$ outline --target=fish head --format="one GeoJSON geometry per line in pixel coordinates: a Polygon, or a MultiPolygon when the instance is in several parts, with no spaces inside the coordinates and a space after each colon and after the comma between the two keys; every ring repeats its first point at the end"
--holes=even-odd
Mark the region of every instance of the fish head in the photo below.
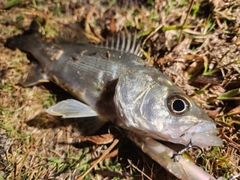
{"type": "Polygon", "coordinates": [[[156,139],[173,142],[173,143],[187,145],[191,141],[193,145],[201,147],[214,146],[218,146],[222,145],[222,140],[217,136],[218,131],[214,122],[190,97],[186,95],[167,78],[161,72],[157,73],[152,73],[153,69],[151,72],[145,71],[144,72],[140,71],[120,77],[116,87],[114,100],[117,114],[118,116],[117,124],[122,127],[138,134],[156,139]]]}
{"type": "MultiPolygon", "coordinates": [[[[168,119],[168,122],[164,124],[164,128],[168,130],[168,138],[172,141],[177,141],[181,144],[187,145],[190,141],[194,145],[201,147],[214,146],[218,146],[222,145],[222,140],[217,136],[219,132],[216,127],[216,125],[210,117],[206,114],[204,110],[197,105],[190,97],[181,92],[177,91],[169,91],[164,103],[166,106],[166,112],[169,114],[165,117],[168,119]]],[[[157,124],[157,121],[154,122],[157,124]]]]}

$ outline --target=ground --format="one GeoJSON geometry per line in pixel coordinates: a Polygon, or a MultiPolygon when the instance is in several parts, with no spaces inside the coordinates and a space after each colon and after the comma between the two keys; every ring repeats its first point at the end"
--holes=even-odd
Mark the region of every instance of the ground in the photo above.
{"type": "MultiPolygon", "coordinates": [[[[216,123],[224,143],[223,147],[211,147],[204,150],[204,155],[195,162],[216,178],[221,176],[228,178],[240,173],[240,143],[239,118],[240,108],[239,103],[240,65],[240,7],[239,0],[224,1],[220,0],[207,1],[198,0],[189,2],[184,0],[113,1],[96,1],[90,0],[62,1],[58,0],[50,1],[35,0],[31,1],[10,0],[0,2],[0,23],[0,98],[0,179],[81,179],[83,174],[85,179],[177,179],[162,168],[125,137],[119,136],[119,132],[112,132],[119,141],[107,156],[99,159],[102,154],[108,151],[115,141],[103,144],[96,144],[95,141],[106,141],[113,136],[106,135],[109,127],[104,128],[94,137],[76,137],[76,128],[78,120],[66,120],[45,114],[46,109],[61,99],[65,99],[70,96],[55,85],[47,83],[25,88],[18,84],[21,78],[26,75],[29,67],[29,61],[26,54],[17,50],[11,50],[3,46],[6,39],[27,30],[33,19],[46,23],[41,30],[42,34],[50,39],[65,26],[76,23],[80,24],[88,36],[89,41],[96,42],[103,40],[107,34],[117,32],[125,28],[138,30],[138,36],[143,36],[146,64],[150,66],[154,65],[166,75],[187,94],[191,96],[209,115],[216,123]],[[91,165],[93,169],[85,176],[91,165]],[[93,165],[96,160],[101,160],[98,164],[93,165]]],[[[193,156],[197,151],[193,151],[189,154],[193,156]]]]}

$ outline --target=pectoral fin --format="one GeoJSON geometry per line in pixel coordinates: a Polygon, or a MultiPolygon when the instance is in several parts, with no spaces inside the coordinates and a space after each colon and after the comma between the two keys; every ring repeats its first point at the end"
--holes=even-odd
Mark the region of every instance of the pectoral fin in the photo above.
{"type": "Polygon", "coordinates": [[[42,72],[43,71],[41,67],[39,67],[41,66],[35,63],[32,63],[31,66],[30,70],[27,76],[27,78],[24,78],[20,80],[19,84],[23,85],[24,87],[33,86],[39,83],[46,82],[48,82],[48,79],[47,75],[42,72]]]}
{"type": "Polygon", "coordinates": [[[88,106],[79,101],[72,99],[68,99],[63,101],[62,101],[51,107],[47,109],[47,113],[48,113],[55,116],[62,116],[62,118],[74,118],[87,117],[91,117],[98,116],[98,114],[88,106]]]}

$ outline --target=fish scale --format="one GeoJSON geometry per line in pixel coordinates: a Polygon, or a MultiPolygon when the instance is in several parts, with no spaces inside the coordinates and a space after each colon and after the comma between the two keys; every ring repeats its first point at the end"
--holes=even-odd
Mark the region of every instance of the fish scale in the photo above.
{"type": "MultiPolygon", "coordinates": [[[[125,73],[128,71],[130,72],[132,67],[136,67],[136,56],[132,64],[130,60],[126,63],[121,59],[127,59],[124,54],[117,56],[112,55],[109,59],[105,59],[101,58],[109,51],[105,49],[101,51],[100,48],[95,46],[89,47],[85,45],[79,44],[80,48],[74,49],[63,53],[61,59],[50,62],[56,67],[49,70],[48,76],[53,81],[62,87],[64,83],[64,89],[68,89],[70,93],[77,97],[79,99],[85,102],[93,108],[96,104],[97,98],[101,95],[102,91],[105,87],[107,83],[112,81],[118,78],[120,74],[125,73]],[[77,61],[75,61],[70,58],[73,53],[75,53],[74,55],[79,57],[77,61]],[[81,93],[82,91],[86,92],[85,93],[84,97],[81,93]],[[88,52],[87,48],[91,48],[91,52],[88,52]],[[79,51],[78,55],[74,52],[79,51]],[[86,81],[87,79],[91,79],[91,81],[86,81]],[[85,53],[79,56],[83,52],[85,53]],[[85,91],[86,88],[89,91],[85,91]],[[52,79],[51,77],[56,77],[52,79]],[[83,46],[83,49],[80,47],[83,46]]],[[[70,47],[64,45],[60,48],[65,49],[70,47]]],[[[115,53],[112,49],[111,52],[113,54],[115,53]]],[[[139,63],[139,67],[140,66],[144,65],[139,63]]]]}
{"type": "Polygon", "coordinates": [[[222,145],[222,140],[217,136],[218,132],[215,124],[200,107],[196,105],[191,98],[186,95],[177,87],[162,73],[154,67],[146,67],[141,57],[140,43],[136,40],[136,32],[133,37],[129,34],[122,33],[117,35],[117,39],[103,45],[95,45],[87,43],[74,43],[69,41],[45,42],[37,32],[27,33],[8,39],[6,46],[13,48],[17,48],[34,56],[43,71],[31,71],[36,73],[41,72],[37,77],[47,78],[72,94],[78,100],[65,100],[48,109],[47,112],[53,115],[59,115],[65,118],[99,116],[98,126],[92,121],[87,123],[89,127],[92,122],[95,130],[108,120],[123,128],[136,133],[141,136],[187,145],[190,141],[195,145],[201,147],[222,145]]]}

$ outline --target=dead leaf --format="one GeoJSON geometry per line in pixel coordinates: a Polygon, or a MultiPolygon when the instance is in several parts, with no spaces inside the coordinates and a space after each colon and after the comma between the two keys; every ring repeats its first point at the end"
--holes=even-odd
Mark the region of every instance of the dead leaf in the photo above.
{"type": "Polygon", "coordinates": [[[210,118],[215,119],[220,112],[222,108],[220,107],[218,108],[217,108],[213,110],[206,110],[207,113],[209,117],[212,117],[210,118]]]}
{"type": "Polygon", "coordinates": [[[74,136],[73,135],[72,142],[80,141],[78,140],[83,141],[89,141],[96,144],[107,144],[111,143],[114,139],[114,138],[112,134],[103,134],[101,135],[85,136],[74,136]]]}
{"type": "Polygon", "coordinates": [[[110,25],[110,31],[113,33],[117,32],[117,30],[114,18],[112,17],[111,16],[110,25]]]}
{"type": "Polygon", "coordinates": [[[239,114],[240,112],[240,106],[238,106],[233,109],[228,113],[226,114],[231,114],[231,115],[235,114],[239,114]]]}

